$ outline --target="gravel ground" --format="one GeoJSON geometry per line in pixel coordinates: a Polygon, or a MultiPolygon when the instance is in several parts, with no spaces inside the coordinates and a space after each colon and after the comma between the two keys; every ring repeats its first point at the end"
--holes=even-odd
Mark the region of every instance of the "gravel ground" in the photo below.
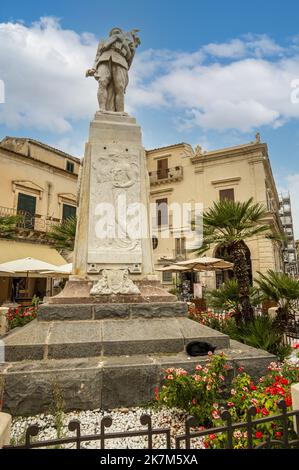
{"type": "MultiPolygon", "coordinates": [[[[136,407],[137,408],[121,408],[108,411],[98,410],[63,413],[58,427],[60,437],[73,436],[72,432],[68,430],[68,423],[72,420],[76,419],[80,421],[81,425],[81,435],[100,434],[100,424],[103,417],[110,416],[112,419],[112,426],[106,429],[106,433],[110,433],[123,431],[147,429],[139,423],[141,415],[145,413],[151,415],[153,428],[171,429],[171,436],[184,434],[185,430],[185,423],[186,415],[179,410],[171,409],[156,410],[136,407]]],[[[40,441],[57,438],[57,424],[58,416],[48,415],[43,414],[30,417],[19,417],[14,419],[12,425],[12,442],[14,445],[23,443],[26,429],[29,425],[36,424],[40,429],[38,436],[31,439],[40,441]]],[[[120,438],[106,440],[105,449],[147,449],[147,438],[142,436],[138,437],[120,438]]],[[[166,436],[162,435],[153,436],[153,447],[159,449],[166,449],[166,436]]],[[[90,441],[81,443],[82,448],[98,449],[102,448],[99,441],[90,441]]],[[[197,438],[192,440],[192,448],[204,448],[202,440],[197,438]]],[[[68,448],[75,448],[75,444],[67,444],[61,447],[68,448]]],[[[174,439],[172,438],[171,446],[174,448],[174,439]]]]}

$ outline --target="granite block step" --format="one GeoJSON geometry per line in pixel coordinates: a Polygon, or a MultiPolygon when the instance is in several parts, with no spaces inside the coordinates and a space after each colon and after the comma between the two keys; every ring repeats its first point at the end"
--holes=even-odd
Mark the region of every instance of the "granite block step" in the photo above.
{"type": "MultiPolygon", "coordinates": [[[[199,363],[203,365],[207,361],[207,357],[189,357],[183,352],[173,354],[150,354],[127,356],[119,356],[65,359],[51,359],[4,363],[0,368],[0,379],[3,384],[3,410],[12,414],[25,416],[51,412],[55,407],[55,393],[58,389],[63,400],[63,410],[68,411],[74,410],[107,409],[123,406],[138,406],[143,405],[154,399],[154,388],[161,385],[164,373],[164,369],[170,367],[183,368],[190,373],[194,372],[195,365],[199,363]]],[[[229,363],[232,367],[228,380],[232,379],[241,365],[252,376],[258,377],[266,373],[268,364],[276,358],[265,351],[256,349],[231,340],[230,347],[222,349],[229,363]]]]}
{"type": "Polygon", "coordinates": [[[10,334],[4,339],[5,347],[5,360],[9,362],[28,360],[34,360],[107,356],[126,356],[156,353],[177,353],[185,351],[186,345],[194,340],[207,342],[217,348],[227,348],[229,344],[229,337],[217,331],[206,327],[187,318],[178,316],[178,317],[143,318],[141,317],[121,320],[109,319],[103,320],[65,321],[34,321],[22,328],[10,334]]]}

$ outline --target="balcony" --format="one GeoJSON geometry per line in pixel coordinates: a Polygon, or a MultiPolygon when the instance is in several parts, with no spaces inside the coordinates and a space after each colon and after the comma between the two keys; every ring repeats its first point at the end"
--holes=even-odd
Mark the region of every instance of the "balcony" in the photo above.
{"type": "Polygon", "coordinates": [[[177,167],[167,168],[162,170],[154,171],[149,172],[150,184],[153,185],[151,186],[174,181],[181,181],[183,178],[183,167],[181,166],[175,166],[177,167]]]}
{"type": "Polygon", "coordinates": [[[15,237],[25,239],[39,240],[46,239],[46,235],[50,230],[52,226],[56,224],[61,222],[61,220],[57,218],[52,217],[48,217],[37,214],[31,214],[27,212],[22,211],[18,211],[14,209],[0,206],[0,217],[14,216],[19,215],[19,220],[16,226],[16,230],[15,237]]]}

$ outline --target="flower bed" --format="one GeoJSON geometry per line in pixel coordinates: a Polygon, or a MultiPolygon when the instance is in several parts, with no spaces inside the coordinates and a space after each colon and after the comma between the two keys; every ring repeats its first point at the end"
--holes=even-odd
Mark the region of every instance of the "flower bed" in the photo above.
{"type": "Polygon", "coordinates": [[[14,328],[26,325],[28,323],[36,318],[37,314],[37,307],[33,306],[29,307],[23,307],[19,306],[15,308],[9,308],[8,313],[7,311],[6,316],[8,324],[8,329],[10,330],[14,328]]]}
{"type": "Polygon", "coordinates": [[[210,310],[203,312],[197,308],[195,304],[192,303],[188,305],[188,313],[190,318],[204,325],[222,332],[225,331],[230,321],[234,321],[233,316],[234,312],[228,312],[216,313],[210,310]]]}
{"type": "MultiPolygon", "coordinates": [[[[286,363],[280,364],[271,362],[266,375],[255,381],[241,368],[229,387],[226,384],[225,378],[231,367],[226,362],[224,355],[211,355],[204,365],[197,365],[193,374],[188,374],[185,370],[172,368],[165,370],[164,382],[161,390],[155,389],[156,406],[165,406],[169,408],[178,408],[197,418],[202,430],[212,427],[219,427],[225,425],[220,412],[221,408],[229,409],[233,423],[244,423],[247,419],[248,408],[254,406],[256,414],[255,419],[274,416],[280,412],[277,405],[280,400],[284,399],[288,411],[290,411],[292,403],[290,390],[291,384],[299,382],[299,366],[286,363]]],[[[268,422],[256,425],[253,442],[254,447],[267,438],[280,440],[283,433],[283,423],[277,422],[268,422]]],[[[205,448],[224,448],[227,443],[227,432],[211,433],[204,441],[205,448]]],[[[233,448],[247,448],[247,431],[242,429],[233,431],[233,448]]],[[[289,432],[295,436],[292,418],[288,418],[289,432]]]]}

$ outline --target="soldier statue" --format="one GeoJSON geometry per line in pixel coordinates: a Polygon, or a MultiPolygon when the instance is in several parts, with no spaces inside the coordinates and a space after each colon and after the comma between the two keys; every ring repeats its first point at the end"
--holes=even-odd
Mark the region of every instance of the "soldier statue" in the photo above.
{"type": "Polygon", "coordinates": [[[110,31],[108,39],[100,41],[97,52],[94,65],[92,69],[88,69],[86,73],[86,77],[93,76],[97,80],[99,85],[98,92],[98,98],[100,111],[124,112],[124,96],[128,82],[128,73],[134,57],[136,48],[140,45],[140,39],[137,34],[139,30],[135,29],[129,32],[124,32],[119,28],[114,28],[110,31]]]}

